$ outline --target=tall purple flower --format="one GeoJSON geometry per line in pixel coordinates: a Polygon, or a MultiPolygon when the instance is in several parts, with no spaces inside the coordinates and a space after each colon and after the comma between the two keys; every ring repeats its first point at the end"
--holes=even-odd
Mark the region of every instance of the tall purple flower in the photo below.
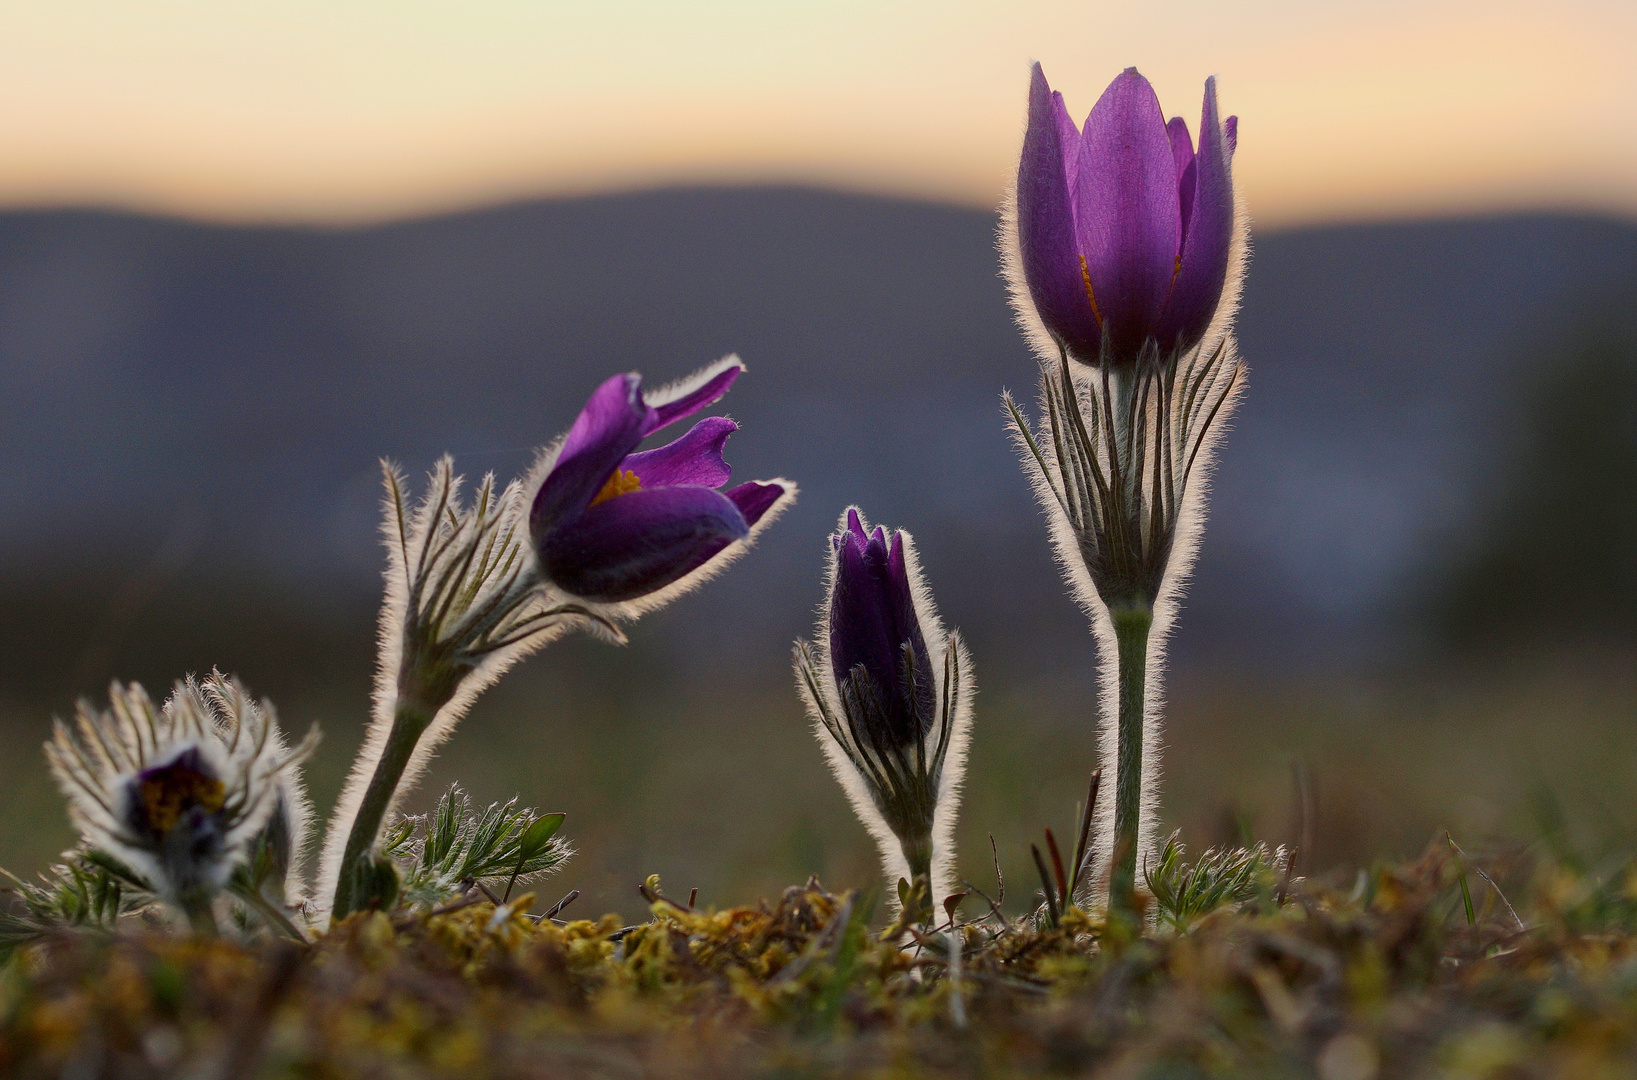
{"type": "Polygon", "coordinates": [[[1237,136],[1236,118],[1219,121],[1214,80],[1207,80],[1197,149],[1181,117],[1166,123],[1151,85],[1132,68],[1115,78],[1079,130],[1037,63],[1032,71],[1028,122],[1006,234],[1006,269],[1016,310],[1042,359],[1040,420],[1032,425],[1008,394],[1004,401],[1071,590],[1090,618],[1104,657],[1099,752],[1116,797],[1098,808],[1097,867],[1090,881],[1118,909],[1134,914],[1137,869],[1156,853],[1158,677],[1164,642],[1197,547],[1214,448],[1244,384],[1231,326],[1243,263],[1243,223],[1237,216],[1230,169],[1237,136]]]}
{"type": "Polygon", "coordinates": [[[736,358],[730,358],[646,399],[636,372],[614,376],[597,388],[565,437],[534,498],[528,523],[543,577],[564,594],[597,604],[618,604],[652,596],[707,567],[732,545],[743,541],[793,494],[793,486],[782,480],[750,482],[719,492],[731,475],[721,451],[738,424],[722,416],[703,419],[677,440],[648,452],[635,450],[645,437],[718,401],[744,369],[736,358]]]}
{"type": "Polygon", "coordinates": [[[1034,316],[1055,347],[1086,364],[1133,362],[1150,340],[1163,352],[1189,350],[1206,336],[1229,283],[1236,225],[1231,166],[1237,131],[1237,117],[1219,121],[1214,78],[1206,80],[1197,151],[1182,116],[1166,122],[1152,85],[1132,67],[1113,79],[1080,130],[1071,118],[1060,93],[1051,90],[1039,64],[1033,65],[1027,129],[1019,164],[1015,197],[1015,249],[1010,254],[1014,302],[1032,330],[1034,316]]]}
{"type": "Polygon", "coordinates": [[[889,884],[925,878],[936,901],[954,891],[953,831],[971,717],[971,667],[958,633],[944,631],[920,577],[912,538],[905,532],[870,531],[857,508],[849,508],[831,539],[829,593],[819,625],[819,643],[796,643],[797,680],[827,757],[861,818],[880,846],[889,884]]]}

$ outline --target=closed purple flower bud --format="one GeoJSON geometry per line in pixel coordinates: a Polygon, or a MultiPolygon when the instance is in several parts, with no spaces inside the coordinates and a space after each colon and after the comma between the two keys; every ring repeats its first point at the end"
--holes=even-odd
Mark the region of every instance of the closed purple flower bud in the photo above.
{"type": "Polygon", "coordinates": [[[889,887],[926,877],[938,901],[954,892],[954,827],[971,720],[972,668],[958,633],[944,629],[920,575],[913,542],[906,532],[870,529],[857,508],[849,508],[831,539],[828,596],[820,615],[818,643],[796,642],[795,659],[798,683],[830,763],[859,816],[880,846],[889,887]]]}
{"type": "Polygon", "coordinates": [[[528,523],[543,578],[565,594],[594,603],[611,604],[643,599],[682,581],[717,560],[731,546],[748,540],[758,525],[770,521],[795,492],[787,481],[751,482],[720,492],[731,475],[721,449],[739,425],[724,417],[707,418],[671,444],[641,453],[635,450],[645,437],[714,403],[725,394],[744,367],[731,357],[646,401],[637,373],[613,376],[595,391],[560,446],[534,499],[528,523]]]}
{"type": "Polygon", "coordinates": [[[1114,79],[1079,130],[1037,63],[1032,70],[1028,123],[1017,176],[1015,249],[1010,254],[1014,301],[1026,317],[1034,315],[1054,344],[1082,363],[1131,363],[1151,340],[1164,353],[1179,353],[1199,344],[1213,322],[1229,281],[1235,224],[1231,161],[1237,138],[1237,118],[1218,119],[1214,77],[1206,81],[1198,149],[1194,147],[1185,121],[1179,116],[1166,123],[1153,87],[1132,67],[1114,79]]]}
{"type": "Polygon", "coordinates": [[[846,529],[831,539],[836,558],[836,573],[829,613],[829,647],[833,677],[844,701],[857,701],[866,723],[879,729],[874,734],[879,745],[895,748],[909,746],[926,734],[935,719],[934,679],[926,643],[917,614],[905,559],[904,534],[896,531],[889,537],[883,527],[867,533],[856,510],[848,512],[846,529]]]}

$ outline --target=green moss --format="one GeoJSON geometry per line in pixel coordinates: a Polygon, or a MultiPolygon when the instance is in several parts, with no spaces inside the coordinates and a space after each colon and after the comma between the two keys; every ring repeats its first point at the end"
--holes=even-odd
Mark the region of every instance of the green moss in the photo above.
{"type": "Polygon", "coordinates": [[[309,946],[193,939],[152,931],[50,936],[17,951],[0,978],[0,1070],[7,1075],[56,1075],[73,1067],[98,1075],[147,1076],[210,1067],[219,1075],[278,1077],[400,1076],[482,1078],[641,1075],[647,1077],[934,1077],[1102,1075],[1217,1077],[1543,1074],[1619,1070],[1637,1047],[1637,946],[1627,873],[1596,879],[1550,865],[1536,872],[1519,926],[1489,886],[1470,880],[1476,920],[1469,926],[1460,894],[1461,864],[1443,847],[1412,864],[1379,870],[1343,890],[1297,881],[1281,902],[1255,897],[1139,939],[1106,937],[1099,921],[1071,908],[1054,928],[987,918],[893,941],[867,929],[869,903],[809,883],[756,906],[694,912],[661,897],[651,881],[652,918],[633,927],[619,921],[535,922],[526,896],[506,908],[478,902],[440,915],[364,913],[347,918],[309,946]],[[949,977],[951,940],[961,943],[960,975],[949,977]]]}

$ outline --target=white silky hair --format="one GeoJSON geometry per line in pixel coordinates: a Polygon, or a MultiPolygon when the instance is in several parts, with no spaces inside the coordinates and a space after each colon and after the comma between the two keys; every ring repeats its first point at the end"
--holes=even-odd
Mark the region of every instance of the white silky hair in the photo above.
{"type": "Polygon", "coordinates": [[[201,868],[200,878],[219,889],[244,857],[250,840],[263,828],[274,811],[281,783],[310,755],[317,742],[316,727],[294,751],[287,748],[270,703],[253,701],[237,681],[215,672],[201,684],[193,679],[180,681],[162,708],[156,707],[140,684],[111,684],[109,710],[97,710],[87,701],[80,702],[72,729],[59,719],[45,748],[50,767],[69,804],[70,817],[86,843],[119,858],[166,896],[176,893],[165,866],[130,827],[130,782],[144,770],[165,766],[192,750],[224,789],[222,853],[210,866],[201,868]]]}
{"type": "MultiPolygon", "coordinates": [[[[270,701],[256,702],[238,680],[224,676],[218,670],[200,684],[188,679],[173,691],[171,702],[184,693],[191,698],[194,709],[205,708],[212,713],[224,737],[230,742],[237,738],[247,718],[264,712],[272,722],[267,724],[267,738],[271,753],[278,757],[289,757],[289,750],[270,701]]],[[[305,863],[310,845],[314,810],[300,767],[288,767],[278,771],[273,778],[274,805],[269,817],[282,813],[290,844],[289,862],[283,887],[285,907],[297,909],[306,901],[305,863]]]]}
{"type": "MultiPolygon", "coordinates": [[[[532,584],[539,580],[527,531],[527,508],[521,483],[514,482],[499,490],[486,512],[480,505],[461,505],[462,478],[454,473],[452,459],[445,456],[430,473],[427,492],[413,514],[406,513],[405,483],[396,466],[383,461],[386,488],[382,533],[388,551],[383,602],[378,627],[378,655],[369,725],[326,830],[313,899],[319,916],[327,914],[335,892],[350,830],[390,737],[399,700],[406,634],[419,622],[411,623],[409,604],[412,586],[465,559],[473,546],[489,535],[508,536],[509,556],[520,561],[516,588],[535,588],[533,595],[519,602],[516,619],[532,617],[549,607],[549,599],[532,584]],[[453,529],[459,543],[448,545],[440,556],[422,565],[429,548],[448,536],[445,529],[453,529]],[[480,514],[487,519],[488,531],[480,531],[480,514]]],[[[479,657],[422,734],[395,789],[383,821],[390,820],[405,793],[415,785],[436,752],[480,694],[519,661],[569,630],[568,622],[549,623],[519,641],[479,657]]],[[[480,605],[505,587],[504,574],[480,582],[469,607],[480,605]]],[[[486,491],[495,492],[492,475],[483,481],[486,491]]]]}
{"type": "MultiPolygon", "coordinates": [[[[634,621],[708,581],[747,550],[763,530],[774,522],[796,498],[796,484],[782,479],[763,482],[782,485],[783,493],[741,541],[736,541],[688,575],[651,594],[623,603],[593,602],[570,594],[543,576],[529,535],[528,518],[534,499],[559,457],[566,433],[540,452],[524,478],[507,485],[495,500],[496,531],[510,535],[533,595],[517,611],[520,622],[567,603],[585,611],[588,617],[549,623],[521,640],[482,655],[420,737],[382,819],[390,822],[402,799],[424,773],[434,755],[478,697],[519,661],[576,627],[617,645],[626,640],[617,623],[634,621]]],[[[381,535],[388,551],[383,604],[378,629],[378,660],[369,726],[326,829],[314,899],[321,917],[327,913],[335,892],[351,828],[390,737],[397,705],[413,570],[445,524],[440,507],[449,505],[466,526],[475,508],[460,508],[461,478],[454,474],[452,459],[444,457],[433,470],[429,490],[412,516],[404,514],[404,481],[395,467],[385,462],[387,494],[381,535]]],[[[644,396],[649,405],[663,405],[693,391],[729,369],[745,367],[732,355],[644,396]]],[[[474,605],[491,595],[492,584],[479,589],[474,605]]],[[[460,555],[450,554],[438,561],[440,566],[460,555]]],[[[484,484],[492,490],[492,476],[484,484]]]]}
{"type": "MultiPolygon", "coordinates": [[[[1189,352],[1197,360],[1219,347],[1226,351],[1222,367],[1240,373],[1202,437],[1194,468],[1182,492],[1169,558],[1155,602],[1147,646],[1144,697],[1142,804],[1139,813],[1137,867],[1139,881],[1158,852],[1159,786],[1163,745],[1163,684],[1167,642],[1197,556],[1218,444],[1225,434],[1244,388],[1243,368],[1233,331],[1250,251],[1250,218],[1238,186],[1234,190],[1235,211],[1225,281],[1218,305],[1200,343],[1189,352]]],[[[1099,678],[1098,759],[1104,769],[1103,796],[1095,807],[1091,867],[1081,902],[1106,904],[1114,841],[1114,792],[1118,790],[1118,654],[1112,620],[1083,559],[1075,531],[1048,478],[1037,469],[1025,469],[1047,522],[1055,558],[1073,598],[1089,618],[1097,647],[1099,678]]],[[[1023,269],[1014,183],[1002,196],[998,239],[1003,276],[1018,325],[1044,370],[1060,364],[1060,347],[1036,311],[1023,269]]],[[[1016,448],[1026,458],[1032,452],[1014,418],[1008,415],[1016,448]]],[[[1050,467],[1059,467],[1052,439],[1036,439],[1050,467]]],[[[1071,364],[1077,384],[1089,381],[1084,368],[1071,364]]],[[[1043,373],[1040,411],[1045,416],[1047,387],[1043,373]]]]}
{"type": "MultiPolygon", "coordinates": [[[[933,906],[958,890],[955,832],[969,749],[975,691],[969,653],[957,630],[945,630],[922,572],[913,537],[901,529],[907,574],[917,619],[935,678],[935,700],[942,702],[945,696],[946,658],[951,650],[959,681],[935,806],[932,837],[931,885],[933,906]]],[[[798,666],[797,682],[815,734],[829,765],[867,831],[878,845],[892,910],[899,908],[895,882],[910,877],[910,868],[899,839],[876,806],[868,782],[845,748],[837,742],[822,719],[821,709],[828,709],[832,716],[843,716],[840,694],[830,662],[829,615],[839,573],[839,558],[832,545],[826,561],[825,598],[820,607],[813,649],[820,662],[813,666],[824,702],[815,700],[798,666]]],[[[847,532],[849,515],[856,513],[867,534],[870,525],[858,507],[849,507],[839,518],[838,532],[847,532]]]]}
{"type": "MultiPolygon", "coordinates": [[[[1167,642],[1195,562],[1205,521],[1216,447],[1228,429],[1230,417],[1244,389],[1243,371],[1231,333],[1216,340],[1226,352],[1222,369],[1240,373],[1226,393],[1213,423],[1204,431],[1193,469],[1183,490],[1166,568],[1153,607],[1153,619],[1148,638],[1145,665],[1142,804],[1139,813],[1137,863],[1139,876],[1157,853],[1164,701],[1163,688],[1167,642]]],[[[1029,480],[1046,519],[1055,559],[1074,599],[1089,619],[1097,648],[1099,679],[1098,760],[1104,771],[1103,794],[1094,810],[1094,840],[1084,900],[1099,903],[1105,900],[1114,840],[1114,792],[1118,790],[1118,645],[1108,607],[1098,592],[1081,551],[1077,535],[1053,487],[1040,470],[1027,469],[1029,480]]],[[[1058,464],[1052,439],[1036,439],[1036,444],[1053,470],[1058,464]]],[[[1023,456],[1031,453],[1022,431],[1009,416],[1015,445],[1023,456]]],[[[1217,347],[1208,340],[1199,351],[1217,347]]],[[[1046,412],[1043,383],[1041,413],[1046,412]]]]}

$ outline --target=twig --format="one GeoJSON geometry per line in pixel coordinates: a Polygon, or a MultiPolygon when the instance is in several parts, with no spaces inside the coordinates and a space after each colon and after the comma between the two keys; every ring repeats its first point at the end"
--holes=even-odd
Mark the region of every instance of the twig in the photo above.
{"type": "Polygon", "coordinates": [[[1487,872],[1467,855],[1453,839],[1450,833],[1446,829],[1446,839],[1450,845],[1497,894],[1516,923],[1520,932],[1527,932],[1528,928],[1498,885],[1487,872]]]}
{"type": "Polygon", "coordinates": [[[551,908],[537,919],[536,922],[553,919],[582,894],[576,889],[571,891],[562,898],[551,908]]]}
{"type": "Polygon", "coordinates": [[[1039,849],[1037,845],[1031,844],[1031,853],[1042,883],[1045,903],[1052,926],[1056,926],[1060,917],[1059,907],[1054,892],[1053,883],[1039,849]]]}
{"type": "Polygon", "coordinates": [[[998,849],[992,831],[988,834],[991,845],[994,867],[997,879],[998,891],[998,897],[995,903],[1003,904],[1005,897],[1005,884],[998,855],[998,849]]]}
{"type": "Polygon", "coordinates": [[[1070,881],[1070,894],[1078,894],[1081,877],[1085,872],[1089,851],[1089,841],[1095,806],[1103,770],[1100,766],[1091,775],[1087,797],[1081,816],[1076,846],[1073,871],[1070,881]]]}

